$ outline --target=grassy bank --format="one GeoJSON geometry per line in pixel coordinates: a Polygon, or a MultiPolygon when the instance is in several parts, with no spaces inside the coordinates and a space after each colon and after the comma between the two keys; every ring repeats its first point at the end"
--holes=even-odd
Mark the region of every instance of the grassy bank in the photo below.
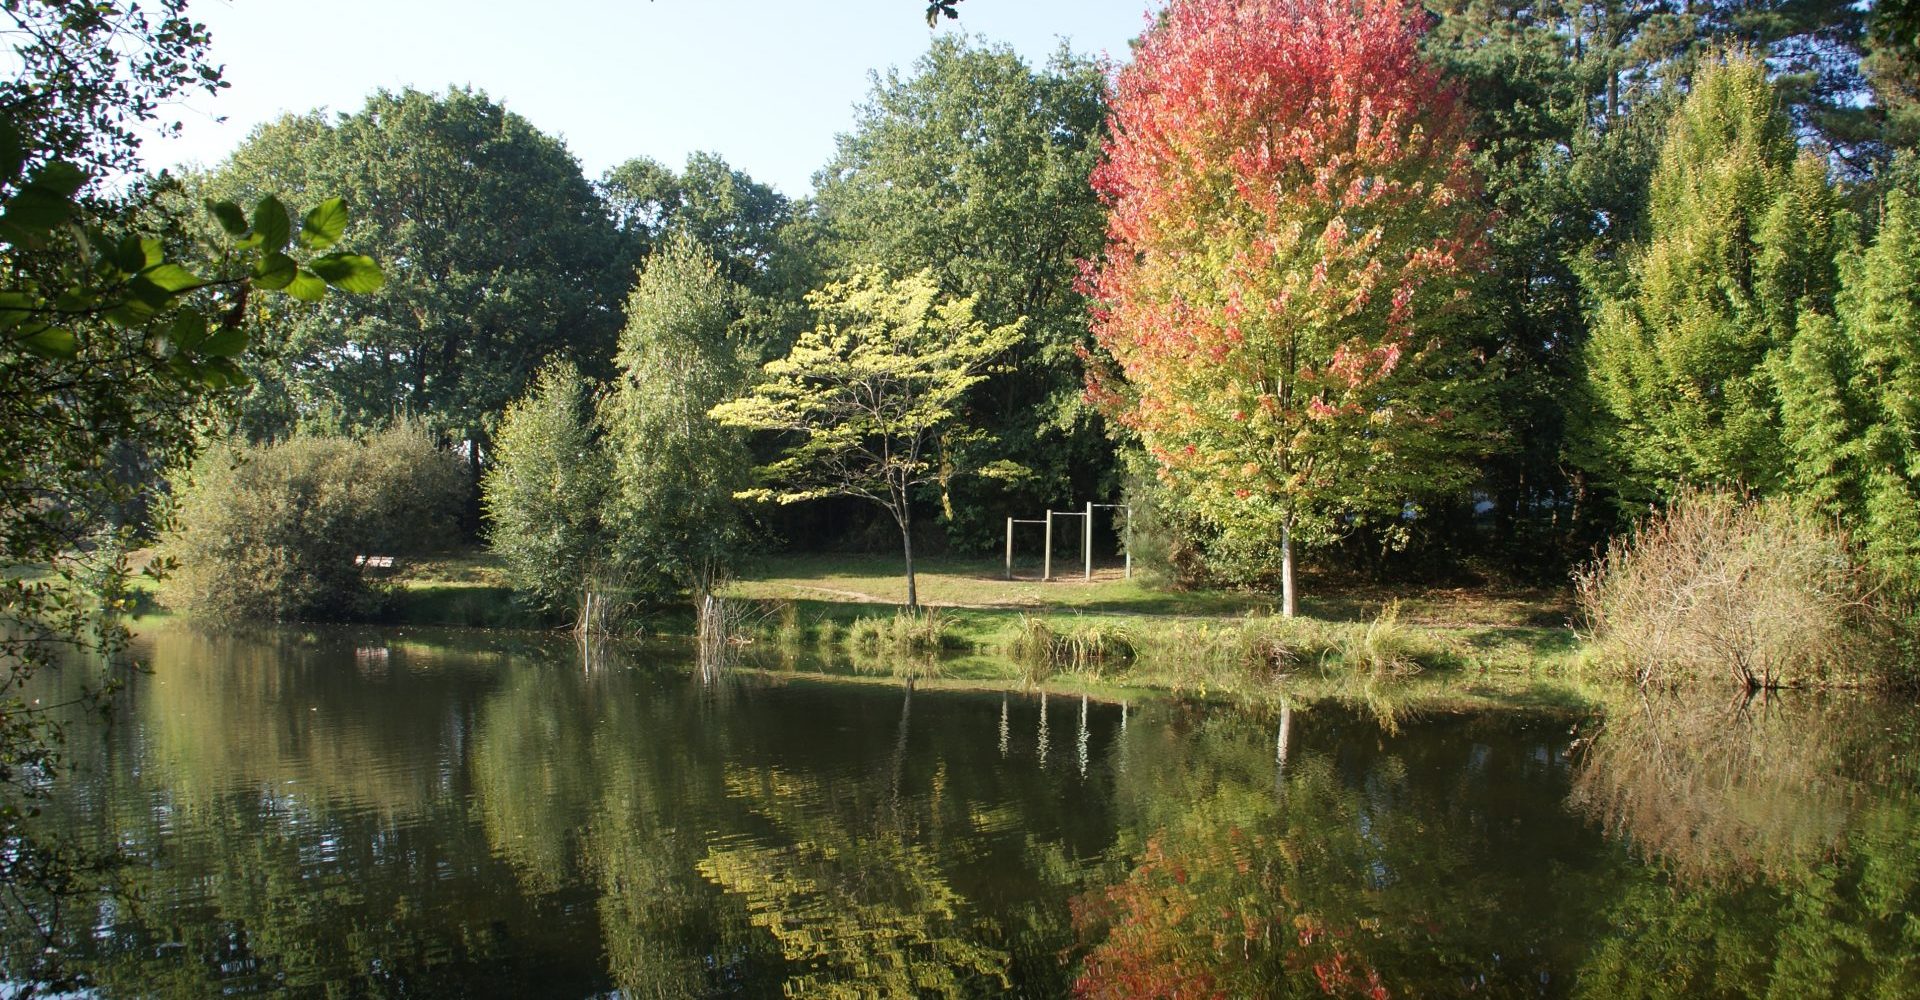
{"type": "MultiPolygon", "coordinates": [[[[1145,688],[1201,697],[1339,699],[1369,703],[1390,713],[1405,705],[1438,708],[1504,707],[1568,708],[1588,703],[1578,644],[1566,624],[1566,595],[1554,592],[1370,587],[1306,580],[1301,617],[1288,621],[1275,615],[1276,596],[1246,591],[1165,591],[1106,567],[1086,578],[1003,580],[999,563],[935,560],[918,575],[926,614],[906,617],[898,609],[905,590],[894,560],[873,556],[802,556],[770,559],[726,592],[749,667],[888,679],[907,673],[931,683],[1002,687],[1045,683],[1049,689],[1103,693],[1145,688]]],[[[410,626],[548,629],[565,625],[517,603],[497,562],[483,552],[401,561],[383,581],[389,593],[384,621],[410,626]]],[[[692,633],[689,611],[669,605],[644,618],[644,633],[672,637],[692,633]]]]}
{"type": "Polygon", "coordinates": [[[1161,591],[1110,568],[1085,578],[1004,580],[999,563],[937,562],[918,575],[925,614],[907,617],[897,609],[905,588],[890,560],[856,556],[777,559],[731,589],[741,632],[763,650],[845,660],[856,670],[905,672],[970,683],[1149,688],[1203,696],[1331,698],[1367,703],[1388,716],[1409,708],[1521,706],[1567,708],[1591,703],[1563,592],[1346,587],[1309,590],[1301,616],[1290,621],[1273,614],[1274,596],[1244,591],[1161,591]]]}

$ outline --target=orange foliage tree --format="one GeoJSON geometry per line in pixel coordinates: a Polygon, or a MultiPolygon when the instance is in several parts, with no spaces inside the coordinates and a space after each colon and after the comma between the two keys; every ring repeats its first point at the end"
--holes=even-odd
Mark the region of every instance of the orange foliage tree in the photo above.
{"type": "Polygon", "coordinates": [[[1487,360],[1464,355],[1448,332],[1465,316],[1466,283],[1480,255],[1486,220],[1474,207],[1466,113],[1454,93],[1417,52],[1424,14],[1399,0],[1174,0],[1112,86],[1109,141],[1093,182],[1111,209],[1106,252],[1087,266],[1086,285],[1096,303],[1094,336],[1109,358],[1096,359],[1090,392],[1141,439],[1177,502],[1230,539],[1280,539],[1285,612],[1294,612],[1293,543],[1329,538],[1361,516],[1380,515],[1399,525],[1416,500],[1464,487],[1484,436],[1469,415],[1487,360]]]}

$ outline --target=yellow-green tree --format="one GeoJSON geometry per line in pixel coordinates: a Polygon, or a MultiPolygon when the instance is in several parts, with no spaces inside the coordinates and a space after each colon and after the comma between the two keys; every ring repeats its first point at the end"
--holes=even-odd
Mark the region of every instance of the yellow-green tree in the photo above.
{"type": "Polygon", "coordinates": [[[857,497],[881,506],[895,520],[902,537],[909,608],[918,608],[911,538],[915,495],[926,486],[945,483],[956,471],[951,461],[959,440],[968,436],[959,405],[967,391],[987,378],[990,359],[1019,341],[1020,324],[990,329],[975,318],[973,298],[943,299],[928,271],[891,282],[877,271],[863,271],[845,282],[829,285],[807,297],[819,324],[800,335],[788,356],[765,364],[760,380],[747,394],[713,408],[712,415],[724,425],[784,435],[780,457],[760,470],[771,485],[741,495],[785,504],[832,496],[857,497]]]}

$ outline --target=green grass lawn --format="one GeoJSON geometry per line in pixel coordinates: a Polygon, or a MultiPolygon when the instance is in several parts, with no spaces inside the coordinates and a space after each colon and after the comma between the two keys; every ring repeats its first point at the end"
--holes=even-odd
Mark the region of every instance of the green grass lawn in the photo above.
{"type": "MultiPolygon", "coordinates": [[[[918,567],[916,581],[921,603],[929,607],[1147,616],[1219,617],[1274,612],[1280,603],[1278,594],[1233,590],[1170,590],[1153,587],[1142,578],[1126,579],[1118,566],[1097,567],[1090,582],[1077,571],[1045,582],[1025,568],[1011,581],[1004,579],[1001,561],[929,560],[918,567]]],[[[1306,577],[1301,581],[1300,614],[1324,621],[1371,621],[1389,601],[1400,601],[1400,619],[1412,624],[1459,628],[1499,627],[1556,629],[1564,626],[1570,614],[1569,593],[1542,589],[1394,588],[1306,577]]],[[[905,601],[905,582],[899,558],[870,555],[803,555],[768,558],[729,589],[728,596],[754,600],[790,600],[837,604],[899,605],[905,601]]]]}

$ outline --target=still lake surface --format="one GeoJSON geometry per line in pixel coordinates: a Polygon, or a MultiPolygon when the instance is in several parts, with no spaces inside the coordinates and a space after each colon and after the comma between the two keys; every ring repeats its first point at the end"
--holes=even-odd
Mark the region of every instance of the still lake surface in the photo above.
{"type": "MultiPolygon", "coordinates": [[[[1519,712],[1426,715],[1388,729],[1366,714],[959,690],[737,670],[709,682],[674,654],[637,652],[584,667],[572,645],[504,634],[302,629],[221,636],[174,627],[143,636],[136,650],[154,667],[120,694],[115,725],[75,722],[69,774],[47,822],[79,843],[116,846],[129,860],[120,894],[64,906],[55,939],[96,996],[1177,996],[1920,996],[1920,717],[1860,699],[1618,699],[1607,722],[1519,712]]],[[[16,984],[43,943],[12,927],[0,958],[16,984]]]]}

